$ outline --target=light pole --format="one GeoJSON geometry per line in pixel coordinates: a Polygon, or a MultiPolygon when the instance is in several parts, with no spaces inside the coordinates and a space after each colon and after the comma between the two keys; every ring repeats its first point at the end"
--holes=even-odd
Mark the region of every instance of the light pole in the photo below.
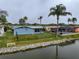
{"type": "Polygon", "coordinates": [[[16,37],[18,41],[18,33],[16,31],[16,37]]]}

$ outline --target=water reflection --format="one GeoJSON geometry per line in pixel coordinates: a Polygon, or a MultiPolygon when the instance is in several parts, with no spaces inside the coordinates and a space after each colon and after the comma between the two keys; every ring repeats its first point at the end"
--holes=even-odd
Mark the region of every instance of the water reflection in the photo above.
{"type": "Polygon", "coordinates": [[[73,41],[68,41],[64,43],[60,43],[59,45],[56,45],[56,59],[60,59],[58,57],[58,51],[59,47],[57,46],[61,46],[61,47],[73,44],[75,44],[75,41],[77,40],[71,40],[73,41]]]}
{"type": "Polygon", "coordinates": [[[58,45],[56,45],[56,59],[58,59],[58,45]]]}

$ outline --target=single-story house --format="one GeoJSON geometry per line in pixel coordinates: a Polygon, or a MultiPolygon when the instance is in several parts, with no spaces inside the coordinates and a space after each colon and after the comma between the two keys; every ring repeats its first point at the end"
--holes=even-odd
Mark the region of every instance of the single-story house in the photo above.
{"type": "Polygon", "coordinates": [[[21,26],[14,26],[13,31],[14,31],[14,35],[18,35],[31,34],[37,34],[45,32],[44,31],[43,28],[44,30],[43,26],[25,26],[27,27],[23,26],[25,27],[21,26]]]}
{"type": "Polygon", "coordinates": [[[75,27],[75,32],[79,33],[79,27],[75,27]]]}
{"type": "MultiPolygon", "coordinates": [[[[45,26],[45,30],[49,32],[56,32],[57,26],[45,26]]],[[[60,28],[60,26],[57,27],[60,28]]]]}
{"type": "Polygon", "coordinates": [[[0,25],[0,36],[3,36],[4,32],[4,26],[2,25],[0,25]]]}
{"type": "Polygon", "coordinates": [[[57,26],[59,27],[55,26],[47,26],[45,27],[46,31],[52,32],[56,32],[58,27],[58,31],[61,32],[75,32],[75,28],[77,27],[71,26],[57,26]]]}

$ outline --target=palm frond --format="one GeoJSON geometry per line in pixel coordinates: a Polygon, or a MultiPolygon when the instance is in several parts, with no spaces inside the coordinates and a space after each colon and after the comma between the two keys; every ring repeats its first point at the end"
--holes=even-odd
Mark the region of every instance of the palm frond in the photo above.
{"type": "Polygon", "coordinates": [[[58,16],[62,16],[71,15],[71,16],[73,15],[69,12],[66,12],[66,7],[62,4],[58,4],[60,5],[56,5],[56,7],[54,7],[50,8],[50,12],[48,16],[52,16],[50,15],[56,16],[54,15],[58,16]]]}
{"type": "Polygon", "coordinates": [[[0,10],[0,15],[3,15],[8,16],[8,15],[7,11],[3,10],[0,10]]]}
{"type": "Polygon", "coordinates": [[[71,22],[73,20],[70,18],[68,18],[68,22],[71,22]]]}
{"type": "Polygon", "coordinates": [[[62,4],[59,5],[61,10],[66,10],[66,7],[62,4]]]}
{"type": "Polygon", "coordinates": [[[49,11],[56,10],[56,9],[57,8],[53,7],[49,9],[51,10],[49,11]]]}
{"type": "Polygon", "coordinates": [[[50,12],[48,16],[48,17],[52,15],[55,16],[57,14],[54,12],[50,12]]]}
{"type": "Polygon", "coordinates": [[[64,12],[67,14],[72,16],[73,15],[69,12],[64,12]]]}
{"type": "Polygon", "coordinates": [[[37,19],[42,19],[44,17],[42,16],[41,16],[37,19]]]}
{"type": "Polygon", "coordinates": [[[77,21],[77,18],[73,17],[72,19],[73,21],[77,21]]]}
{"type": "Polygon", "coordinates": [[[26,20],[29,18],[25,16],[24,15],[23,19],[26,20]]]}
{"type": "Polygon", "coordinates": [[[59,15],[63,16],[70,15],[72,16],[73,15],[69,12],[63,12],[59,15]]]}

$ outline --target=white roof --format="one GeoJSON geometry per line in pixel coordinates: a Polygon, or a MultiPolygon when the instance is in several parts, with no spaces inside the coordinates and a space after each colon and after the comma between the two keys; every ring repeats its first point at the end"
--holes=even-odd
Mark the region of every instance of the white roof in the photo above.
{"type": "MultiPolygon", "coordinates": [[[[24,26],[24,27],[33,28],[33,29],[40,28],[45,28],[42,26],[24,26]]],[[[23,26],[14,26],[13,28],[18,28],[23,26]]]]}
{"type": "Polygon", "coordinates": [[[43,26],[28,26],[26,27],[33,28],[43,28],[43,26]]]}

